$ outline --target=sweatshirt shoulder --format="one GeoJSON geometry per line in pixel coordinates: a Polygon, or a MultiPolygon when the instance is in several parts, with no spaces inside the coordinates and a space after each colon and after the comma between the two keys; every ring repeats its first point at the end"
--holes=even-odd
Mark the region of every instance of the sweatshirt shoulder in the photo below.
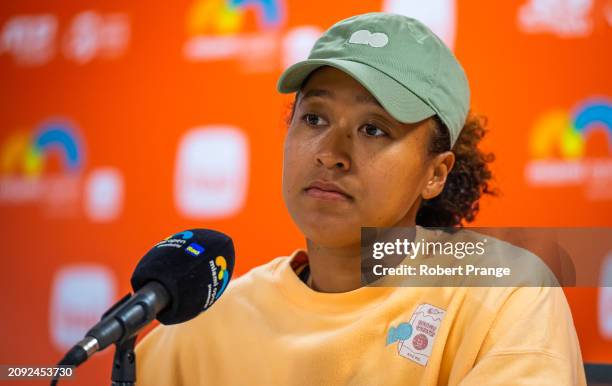
{"type": "Polygon", "coordinates": [[[257,294],[269,288],[277,279],[279,270],[283,264],[288,264],[289,256],[275,258],[264,264],[253,268],[243,275],[230,281],[226,290],[212,306],[194,318],[181,324],[169,325],[159,325],[144,338],[139,346],[140,350],[145,350],[149,346],[161,344],[167,348],[177,346],[188,346],[192,344],[194,337],[207,335],[211,331],[220,330],[227,324],[227,320],[234,315],[243,315],[248,314],[258,301],[257,294]]]}
{"type": "Polygon", "coordinates": [[[230,297],[231,293],[249,291],[255,286],[262,285],[265,283],[273,282],[277,280],[278,274],[283,264],[287,264],[291,257],[287,256],[280,257],[277,257],[268,262],[253,268],[246,273],[230,281],[227,291],[221,298],[226,297],[230,297]]]}

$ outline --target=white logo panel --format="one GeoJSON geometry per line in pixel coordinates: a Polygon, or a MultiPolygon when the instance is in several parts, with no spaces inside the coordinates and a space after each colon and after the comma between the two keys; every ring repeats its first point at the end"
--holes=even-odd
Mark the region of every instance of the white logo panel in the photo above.
{"type": "Polygon", "coordinates": [[[110,269],[103,265],[87,264],[66,266],[60,269],[55,275],[52,285],[50,311],[50,325],[51,339],[55,347],[60,351],[65,351],[82,339],[89,328],[99,321],[102,315],[115,301],[117,285],[114,276],[110,269]]]}
{"type": "Polygon", "coordinates": [[[244,204],[247,188],[249,156],[248,142],[246,136],[240,129],[230,126],[204,126],[192,129],[184,135],[179,144],[175,170],[175,204],[182,215],[192,218],[215,218],[231,216],[238,212],[244,204]]]}
{"type": "Polygon", "coordinates": [[[383,4],[383,11],[391,13],[399,14],[417,19],[427,26],[452,50],[455,44],[456,28],[456,4],[455,0],[430,0],[426,1],[412,0],[385,0],[383,4]]]}
{"type": "Polygon", "coordinates": [[[602,262],[600,285],[598,299],[598,312],[599,328],[601,335],[607,339],[612,340],[612,252],[610,252],[602,262]]]}
{"type": "Polygon", "coordinates": [[[85,210],[89,218],[95,222],[107,222],[117,219],[121,213],[123,205],[124,183],[122,174],[116,168],[100,168],[94,171],[89,175],[85,185],[85,210]]]}
{"type": "Polygon", "coordinates": [[[593,7],[593,0],[529,0],[523,6],[519,8],[518,17],[518,22],[520,27],[524,32],[531,33],[551,33],[561,37],[582,37],[590,35],[593,27],[590,15],[593,7]]]}

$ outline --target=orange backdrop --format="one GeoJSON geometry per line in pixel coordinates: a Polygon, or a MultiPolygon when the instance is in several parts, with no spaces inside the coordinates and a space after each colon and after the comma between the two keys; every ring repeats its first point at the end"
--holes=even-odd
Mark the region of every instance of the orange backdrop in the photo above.
{"type": "MultiPolygon", "coordinates": [[[[284,67],[304,57],[318,34],[338,20],[359,13],[384,10],[414,16],[429,24],[453,49],[466,70],[471,84],[473,110],[489,118],[490,133],[484,145],[497,155],[494,170],[501,197],[483,200],[476,226],[612,226],[612,76],[612,0],[561,1],[515,0],[510,1],[396,0],[339,1],[247,0],[196,0],[168,2],[80,1],[4,1],[0,8],[0,201],[2,260],[0,302],[2,306],[0,364],[48,364],[57,361],[109,305],[129,290],[129,277],[138,259],[157,241],[174,232],[192,227],[216,229],[233,236],[237,253],[236,275],[305,244],[286,212],[281,195],[282,144],[289,97],[275,92],[275,83],[284,67]]],[[[585,361],[612,362],[612,288],[567,289],[585,361]]],[[[79,369],[76,384],[104,383],[110,376],[111,349],[79,369]]],[[[602,258],[612,271],[612,254],[602,258]]]]}

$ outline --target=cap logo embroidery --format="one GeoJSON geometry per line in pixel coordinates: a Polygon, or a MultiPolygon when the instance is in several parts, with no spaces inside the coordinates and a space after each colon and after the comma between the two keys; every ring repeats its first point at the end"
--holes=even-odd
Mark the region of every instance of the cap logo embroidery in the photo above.
{"type": "Polygon", "coordinates": [[[387,45],[389,40],[388,36],[384,33],[380,32],[372,33],[368,30],[358,30],[353,33],[350,38],[348,42],[350,43],[357,44],[369,45],[371,47],[378,48],[383,47],[387,45]]]}

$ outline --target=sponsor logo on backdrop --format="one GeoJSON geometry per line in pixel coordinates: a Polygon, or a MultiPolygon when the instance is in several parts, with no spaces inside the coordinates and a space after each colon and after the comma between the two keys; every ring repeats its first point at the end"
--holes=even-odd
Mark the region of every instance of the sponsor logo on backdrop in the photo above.
{"type": "Polygon", "coordinates": [[[175,167],[174,192],[175,204],[180,214],[186,217],[199,219],[210,218],[220,218],[234,215],[243,207],[247,191],[249,160],[249,147],[247,138],[243,130],[230,126],[204,126],[191,129],[182,137],[179,143],[175,167]]]}
{"type": "Polygon", "coordinates": [[[75,15],[67,26],[62,26],[63,34],[59,35],[60,24],[56,15],[48,14],[16,15],[8,19],[0,29],[0,55],[6,53],[12,57],[17,65],[27,67],[41,66],[48,63],[61,53],[65,59],[80,64],[85,64],[97,58],[108,59],[115,59],[124,54],[128,46],[130,35],[130,22],[126,14],[120,13],[103,14],[92,11],[85,11],[75,15]]]}
{"type": "Polygon", "coordinates": [[[601,277],[598,298],[598,313],[599,329],[602,336],[609,340],[612,340],[612,250],[604,259],[602,263],[602,268],[600,272],[601,277]]]}
{"type": "Polygon", "coordinates": [[[88,178],[84,178],[85,148],[80,132],[75,124],[64,118],[54,118],[44,122],[34,130],[23,130],[10,133],[0,145],[0,205],[25,205],[34,204],[39,205],[50,217],[70,217],[79,213],[82,199],[85,212],[91,220],[104,222],[114,220],[122,209],[123,193],[123,178],[117,169],[103,168],[92,171],[88,178]]]}
{"type": "Polygon", "coordinates": [[[111,270],[105,266],[92,264],[84,264],[80,265],[70,265],[62,267],[55,273],[52,284],[49,323],[52,343],[58,351],[64,351],[68,349],[82,338],[89,328],[99,321],[101,316],[114,302],[117,291],[116,280],[111,270]]]}
{"type": "Polygon", "coordinates": [[[426,1],[412,0],[385,0],[382,9],[385,12],[395,13],[414,18],[426,24],[449,48],[454,49],[457,25],[456,8],[456,0],[430,0],[426,1]]]}
{"type": "Polygon", "coordinates": [[[238,59],[245,64],[245,68],[256,66],[265,70],[275,69],[277,65],[274,61],[274,55],[278,52],[280,43],[279,29],[283,26],[285,19],[284,1],[280,0],[196,0],[192,5],[188,13],[187,28],[190,36],[184,47],[184,54],[187,59],[198,61],[233,59],[238,59]],[[247,26],[248,20],[255,21],[254,25],[247,26]]]}
{"type": "Polygon", "coordinates": [[[79,64],[85,64],[97,58],[111,59],[115,59],[123,55],[127,49],[130,35],[130,25],[128,16],[122,13],[106,14],[100,14],[93,11],[85,11],[75,16],[63,38],[62,46],[65,57],[79,64]]]}
{"type": "Polygon", "coordinates": [[[198,62],[223,61],[231,60],[239,63],[243,71],[254,73],[276,71],[306,58],[315,41],[323,31],[317,26],[298,26],[287,31],[283,30],[286,19],[286,5],[284,0],[197,0],[192,3],[187,15],[187,29],[188,37],[183,48],[183,55],[187,60],[198,62]]]}
{"type": "Polygon", "coordinates": [[[523,32],[535,34],[538,33],[548,33],[556,35],[563,38],[584,37],[590,35],[593,29],[593,0],[529,0],[518,9],[518,23],[520,28],[523,32]]]}
{"type": "Polygon", "coordinates": [[[43,65],[50,61],[55,54],[56,49],[55,44],[58,27],[58,21],[55,15],[51,14],[40,14],[36,15],[20,15],[9,18],[4,24],[0,33],[0,54],[7,53],[13,56],[14,61],[21,66],[34,66],[43,65]]]}
{"type": "Polygon", "coordinates": [[[79,198],[80,180],[84,162],[84,147],[78,129],[70,122],[64,119],[54,119],[44,123],[33,133],[27,131],[15,132],[7,138],[0,149],[0,203],[16,204],[33,203],[44,203],[48,209],[70,211],[74,211],[74,205],[79,198]]]}
{"type": "Polygon", "coordinates": [[[115,168],[106,167],[100,168],[90,173],[85,182],[85,209],[86,213],[91,220],[95,222],[108,222],[117,219],[121,213],[123,206],[124,184],[122,174],[115,168]]]}
{"type": "Polygon", "coordinates": [[[534,124],[530,134],[529,148],[531,160],[527,163],[525,171],[526,180],[531,186],[542,187],[558,187],[583,186],[587,198],[593,200],[607,200],[612,199],[612,146],[612,105],[609,99],[598,98],[580,102],[572,111],[562,110],[552,110],[541,115],[534,124]],[[594,147],[596,150],[586,151],[594,147]]]}

